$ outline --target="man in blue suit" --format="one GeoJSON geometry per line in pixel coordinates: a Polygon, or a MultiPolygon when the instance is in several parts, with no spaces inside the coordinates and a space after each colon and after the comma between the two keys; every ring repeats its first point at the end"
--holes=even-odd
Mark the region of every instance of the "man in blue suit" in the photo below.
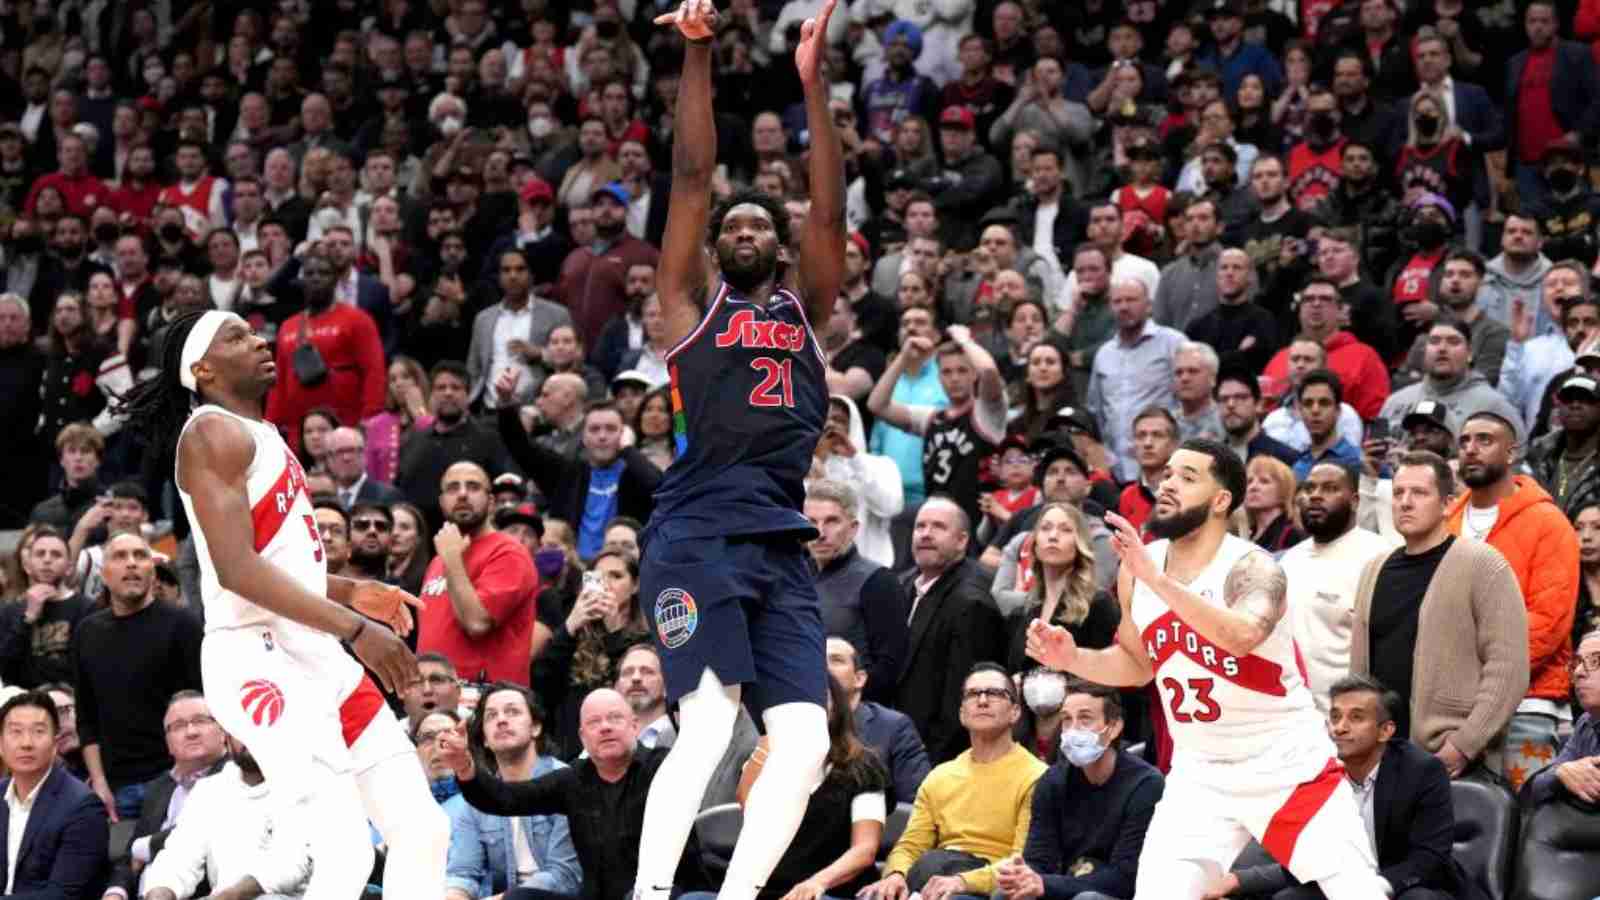
{"type": "Polygon", "coordinates": [[[867,672],[859,668],[855,647],[840,636],[829,636],[826,645],[826,661],[831,675],[843,685],[850,698],[858,737],[867,746],[876,752],[888,771],[891,781],[890,807],[901,802],[910,803],[915,799],[918,788],[932,767],[921,737],[912,720],[902,713],[874,702],[862,700],[862,694],[868,679],[867,672]]]}
{"type": "Polygon", "coordinates": [[[15,695],[0,706],[0,758],[12,774],[0,783],[6,803],[6,815],[0,819],[0,861],[6,878],[0,893],[25,900],[89,900],[100,897],[107,876],[109,829],[103,805],[87,786],[56,765],[56,738],[59,727],[59,712],[47,692],[31,691],[15,695]]]}

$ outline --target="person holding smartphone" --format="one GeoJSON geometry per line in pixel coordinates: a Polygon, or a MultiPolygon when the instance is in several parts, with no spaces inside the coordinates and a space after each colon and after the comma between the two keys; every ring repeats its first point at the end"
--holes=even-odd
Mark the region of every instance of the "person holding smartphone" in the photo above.
{"type": "Polygon", "coordinates": [[[1392,432],[1388,421],[1380,418],[1368,424],[1362,452],[1358,515],[1358,525],[1395,541],[1401,538],[1393,523],[1392,461],[1405,451],[1428,450],[1450,461],[1453,468],[1456,425],[1453,417],[1443,403],[1435,400],[1419,401],[1403,418],[1399,434],[1392,432]]]}

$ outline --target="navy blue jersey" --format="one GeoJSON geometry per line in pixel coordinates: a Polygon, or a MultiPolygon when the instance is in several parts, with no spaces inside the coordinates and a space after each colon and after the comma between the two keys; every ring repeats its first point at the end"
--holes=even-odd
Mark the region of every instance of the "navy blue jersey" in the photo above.
{"type": "Polygon", "coordinates": [[[805,495],[803,483],[826,418],[828,398],[823,358],[798,297],[782,289],[765,304],[751,302],[722,283],[697,328],[667,354],[677,455],[656,492],[652,523],[674,519],[676,534],[741,535],[795,531],[812,538],[817,534],[801,511],[805,495]]]}

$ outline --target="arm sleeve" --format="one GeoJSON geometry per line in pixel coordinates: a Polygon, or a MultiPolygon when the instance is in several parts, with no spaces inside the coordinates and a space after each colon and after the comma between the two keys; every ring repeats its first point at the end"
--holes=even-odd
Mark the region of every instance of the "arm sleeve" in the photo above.
{"type": "Polygon", "coordinates": [[[1454,816],[1448,775],[1440,761],[1429,756],[1419,777],[1417,804],[1411,810],[1406,856],[1396,865],[1380,868],[1379,874],[1393,885],[1397,893],[1419,884],[1437,884],[1444,877],[1450,866],[1453,840],[1454,816]]]}
{"type": "Polygon", "coordinates": [[[1013,611],[1022,609],[1026,602],[1026,593],[1015,589],[1018,573],[1020,549],[1023,538],[1010,540],[1005,543],[1000,562],[991,586],[991,592],[1000,610],[1013,611]]]}
{"type": "Polygon", "coordinates": [[[522,427],[519,413],[513,406],[498,411],[498,423],[501,440],[512,459],[535,483],[547,498],[559,492],[554,489],[573,477],[571,467],[565,459],[529,438],[528,434],[522,427]]]}
{"type": "Polygon", "coordinates": [[[1469,760],[1479,756],[1492,738],[1503,729],[1527,690],[1530,672],[1526,642],[1518,637],[1528,633],[1528,617],[1517,582],[1504,558],[1497,553],[1482,558],[1493,564],[1475,566],[1471,601],[1478,626],[1478,652],[1483,664],[1472,712],[1459,730],[1446,735],[1469,760]]]}
{"type": "Polygon", "coordinates": [[[883,872],[885,876],[896,873],[905,875],[916,861],[927,851],[935,847],[938,837],[938,827],[928,807],[931,801],[928,796],[930,776],[919,789],[906,827],[885,862],[883,872]]]}
{"type": "Polygon", "coordinates": [[[1083,880],[1090,888],[1114,896],[1131,896],[1134,890],[1139,858],[1154,811],[1163,791],[1164,783],[1160,778],[1149,777],[1131,791],[1123,812],[1123,818],[1108,866],[1098,868],[1083,880]]]}
{"type": "Polygon", "coordinates": [[[544,855],[540,861],[541,869],[528,886],[574,897],[581,893],[583,874],[576,850],[571,837],[569,821],[565,816],[554,816],[552,820],[544,855]]]}
{"type": "Polygon", "coordinates": [[[461,794],[472,807],[488,813],[505,816],[540,815],[567,815],[571,796],[581,788],[576,771],[572,768],[562,768],[526,782],[507,783],[480,768],[471,780],[460,782],[461,794]]]}
{"type": "Polygon", "coordinates": [[[1531,669],[1539,669],[1550,664],[1558,653],[1568,647],[1576,609],[1580,565],[1575,531],[1565,521],[1557,522],[1552,515],[1546,534],[1536,542],[1531,562],[1528,595],[1526,599],[1529,641],[1529,664],[1531,669]]]}
{"type": "Polygon", "coordinates": [[[93,677],[84,662],[95,656],[85,652],[86,630],[80,626],[73,635],[73,642],[77,683],[75,698],[77,726],[81,745],[100,744],[99,724],[100,718],[93,677]]]}
{"type": "Polygon", "coordinates": [[[1056,771],[1052,769],[1036,783],[1032,798],[1032,811],[1027,836],[1021,853],[1027,866],[1040,874],[1045,883],[1047,895],[1052,895],[1051,882],[1064,867],[1061,855],[1062,841],[1058,825],[1062,792],[1055,779],[1056,771]]]}
{"type": "Polygon", "coordinates": [[[908,648],[909,631],[906,625],[908,610],[907,598],[899,583],[887,569],[878,569],[863,583],[860,594],[868,646],[864,662],[869,678],[864,692],[869,700],[891,699],[908,648]]]}
{"type": "Polygon", "coordinates": [[[1268,864],[1262,866],[1233,870],[1241,885],[1235,896],[1270,896],[1283,889],[1293,886],[1297,883],[1281,865],[1268,864]]]}
{"type": "Polygon", "coordinates": [[[891,745],[893,785],[897,802],[903,802],[904,798],[916,796],[923,782],[931,771],[931,765],[920,736],[909,720],[904,720],[904,726],[896,731],[891,745]]]}
{"type": "Polygon", "coordinates": [[[361,417],[364,419],[382,412],[387,398],[387,366],[382,340],[376,324],[371,315],[362,311],[359,324],[354,331],[355,350],[362,372],[362,390],[361,417]]]}
{"type": "Polygon", "coordinates": [[[464,891],[470,897],[478,897],[484,881],[484,851],[477,824],[477,819],[468,803],[446,803],[451,825],[450,841],[447,858],[446,888],[464,891]]]}
{"type": "Polygon", "coordinates": [[[472,585],[489,615],[497,625],[505,623],[519,608],[533,602],[537,588],[537,577],[527,553],[519,546],[508,545],[498,549],[480,572],[472,578],[472,585]]]}

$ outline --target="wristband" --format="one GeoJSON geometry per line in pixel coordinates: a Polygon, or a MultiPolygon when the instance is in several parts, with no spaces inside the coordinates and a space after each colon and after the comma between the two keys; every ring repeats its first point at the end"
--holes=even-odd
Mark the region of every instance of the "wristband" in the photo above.
{"type": "Polygon", "coordinates": [[[686,39],[686,43],[692,46],[704,47],[709,46],[713,43],[714,36],[715,35],[700,39],[686,39]]]}
{"type": "Polygon", "coordinates": [[[358,622],[358,626],[350,636],[342,640],[341,643],[348,648],[352,646],[364,632],[367,622],[366,617],[361,617],[358,622]]]}

